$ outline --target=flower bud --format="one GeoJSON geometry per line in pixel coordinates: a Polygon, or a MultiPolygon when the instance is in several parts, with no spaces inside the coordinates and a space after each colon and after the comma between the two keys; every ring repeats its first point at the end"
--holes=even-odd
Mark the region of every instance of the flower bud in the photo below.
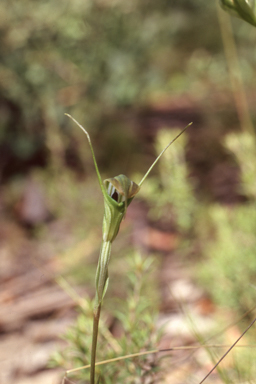
{"type": "Polygon", "coordinates": [[[254,26],[256,26],[256,0],[220,0],[221,6],[222,6],[224,10],[228,11],[229,13],[242,19],[254,26]]]}

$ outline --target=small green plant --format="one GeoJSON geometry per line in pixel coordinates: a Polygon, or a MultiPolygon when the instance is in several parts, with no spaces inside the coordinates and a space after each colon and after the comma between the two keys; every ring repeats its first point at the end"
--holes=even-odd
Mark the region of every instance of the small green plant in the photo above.
{"type": "MultiPolygon", "coordinates": [[[[188,177],[188,169],[185,158],[185,149],[187,142],[187,138],[183,135],[176,144],[171,153],[169,151],[162,160],[159,169],[159,174],[160,178],[151,177],[141,193],[144,198],[151,203],[151,207],[149,214],[152,219],[156,221],[160,219],[163,221],[171,219],[177,226],[179,230],[187,232],[192,228],[195,214],[198,208],[198,205],[193,192],[193,186],[188,177]],[[165,176],[170,174],[170,178],[165,176]]],[[[156,150],[159,153],[160,148],[163,148],[165,142],[171,141],[178,133],[177,129],[173,130],[162,129],[157,135],[156,150]]]]}
{"type": "Polygon", "coordinates": [[[255,205],[248,204],[230,208],[219,205],[212,206],[209,211],[211,220],[215,227],[215,235],[213,240],[207,242],[205,246],[204,251],[206,258],[197,268],[200,278],[209,294],[214,298],[214,301],[223,306],[236,309],[241,314],[245,313],[255,305],[255,299],[256,289],[255,284],[256,262],[256,209],[255,205]]]}
{"type": "MultiPolygon", "coordinates": [[[[93,329],[91,353],[90,376],[90,384],[95,384],[95,369],[97,342],[99,330],[99,324],[101,309],[104,297],[107,290],[109,280],[108,273],[108,267],[110,259],[112,242],[114,241],[118,233],[121,222],[125,216],[127,208],[132,201],[134,197],[139,191],[141,186],[152,169],[166,150],[187,128],[191,123],[184,129],[165,147],[138,184],[132,181],[124,175],[120,175],[113,178],[108,178],[103,182],[99,171],[90,138],[88,133],[72,116],[67,115],[79,126],[86,135],[89,143],[99,183],[104,199],[104,206],[105,208],[103,220],[103,236],[100,254],[96,274],[96,291],[93,314],[93,329]]],[[[97,382],[99,383],[100,375],[97,382]]]]}
{"type": "Polygon", "coordinates": [[[209,215],[214,227],[214,238],[206,242],[205,251],[207,258],[198,269],[200,278],[208,291],[217,303],[227,307],[233,307],[242,314],[246,312],[255,306],[255,296],[256,288],[255,284],[256,262],[256,193],[255,174],[256,170],[255,166],[256,162],[255,137],[249,133],[245,132],[237,134],[233,133],[227,136],[225,142],[226,147],[233,153],[240,168],[241,172],[241,184],[240,193],[246,197],[247,202],[230,207],[224,206],[217,204],[209,208],[209,215]]]}
{"type": "Polygon", "coordinates": [[[229,151],[233,153],[239,165],[241,172],[241,188],[240,193],[244,195],[251,202],[256,202],[256,177],[255,179],[256,171],[256,140],[255,135],[249,132],[243,132],[241,133],[232,133],[226,136],[225,141],[225,145],[229,151]]]}
{"type": "MultiPolygon", "coordinates": [[[[256,165],[255,138],[251,133],[246,132],[239,134],[230,134],[226,137],[225,144],[228,150],[234,154],[241,171],[241,188],[240,193],[247,197],[248,203],[229,207],[221,206],[220,204],[200,205],[196,202],[192,190],[192,186],[188,177],[188,170],[185,160],[185,137],[180,139],[172,152],[167,154],[161,162],[159,168],[160,182],[155,178],[151,178],[143,189],[142,194],[147,200],[154,203],[150,212],[153,218],[173,217],[180,230],[188,230],[196,226],[197,242],[207,259],[200,263],[196,263],[196,274],[206,290],[215,302],[225,307],[234,309],[239,315],[243,315],[255,305],[255,295],[256,289],[254,278],[256,271],[256,217],[255,194],[256,188],[255,181],[256,165]],[[165,174],[171,174],[170,178],[166,179],[165,174]]],[[[220,371],[223,382],[231,383],[238,377],[243,377],[244,380],[255,376],[254,367],[245,359],[249,351],[245,348],[236,350],[232,367],[228,372],[220,371]]],[[[163,130],[158,134],[156,151],[163,141],[170,137],[173,133],[163,130]]],[[[246,319],[252,320],[254,314],[249,314],[246,319]]],[[[212,359],[215,365],[217,357],[212,359]]],[[[214,352],[209,350],[210,355],[214,352]]]]}

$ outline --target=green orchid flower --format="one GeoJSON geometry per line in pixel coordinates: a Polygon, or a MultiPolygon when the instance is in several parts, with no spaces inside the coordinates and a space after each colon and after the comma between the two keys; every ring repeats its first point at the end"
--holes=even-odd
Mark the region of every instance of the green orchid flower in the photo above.
{"type": "Polygon", "coordinates": [[[220,0],[220,3],[223,9],[227,11],[234,16],[238,17],[244,20],[254,26],[256,26],[256,0],[220,0]]]}
{"type": "Polygon", "coordinates": [[[104,199],[103,235],[102,243],[96,273],[96,292],[94,310],[92,343],[91,356],[90,379],[90,384],[94,384],[95,380],[95,366],[98,329],[102,302],[108,286],[108,265],[110,260],[111,250],[111,246],[119,231],[120,225],[125,216],[128,207],[137,193],[138,193],[142,184],[152,169],[163,154],[167,149],[192,123],[191,123],[176,136],[176,138],[169,143],[160,154],[143,177],[139,184],[137,184],[124,175],[120,175],[113,178],[109,178],[102,182],[101,176],[99,171],[90,137],[87,131],[72,116],[65,114],[70,118],[81,128],[86,135],[89,143],[99,183],[104,199]]]}
{"type": "Polygon", "coordinates": [[[121,222],[125,216],[127,208],[132,201],[135,195],[139,192],[140,188],[137,184],[124,175],[120,175],[115,177],[104,180],[104,184],[106,188],[107,194],[105,192],[103,193],[104,197],[105,209],[104,213],[103,226],[103,241],[113,241],[118,233],[121,222]]]}

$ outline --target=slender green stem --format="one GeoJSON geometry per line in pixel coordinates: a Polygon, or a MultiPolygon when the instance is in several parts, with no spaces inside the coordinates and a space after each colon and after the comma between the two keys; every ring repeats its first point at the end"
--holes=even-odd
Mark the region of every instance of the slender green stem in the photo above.
{"type": "Polygon", "coordinates": [[[90,379],[90,384],[95,384],[95,368],[96,356],[98,333],[99,322],[100,318],[101,306],[107,287],[108,281],[108,266],[110,258],[111,252],[111,241],[103,241],[98,262],[97,270],[96,275],[96,291],[95,304],[93,318],[93,331],[91,352],[91,356],[90,379]]]}
{"type": "Polygon", "coordinates": [[[98,331],[99,322],[100,318],[101,306],[100,304],[96,310],[94,310],[93,323],[93,334],[92,338],[91,357],[90,377],[90,384],[94,384],[95,378],[95,372],[96,352],[97,347],[98,331]]]}

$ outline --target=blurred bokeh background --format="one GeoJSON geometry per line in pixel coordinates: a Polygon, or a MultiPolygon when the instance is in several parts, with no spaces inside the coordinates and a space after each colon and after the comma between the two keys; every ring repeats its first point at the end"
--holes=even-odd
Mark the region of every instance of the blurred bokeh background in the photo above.
{"type": "MultiPolygon", "coordinates": [[[[135,283],[133,278],[126,282],[125,277],[134,259],[135,277],[139,258],[154,258],[152,273],[143,283],[143,291],[156,313],[155,324],[170,323],[160,344],[166,347],[202,342],[218,333],[223,344],[231,344],[254,316],[252,310],[255,303],[256,250],[255,185],[256,157],[255,141],[256,99],[256,29],[240,19],[230,19],[215,1],[193,0],[62,0],[57,2],[52,0],[1,0],[0,7],[0,301],[1,362],[0,379],[1,384],[59,383],[62,371],[74,366],[72,359],[55,357],[62,370],[48,368],[49,357],[57,350],[62,350],[67,344],[58,338],[76,320],[79,297],[93,298],[94,292],[94,276],[101,239],[103,202],[86,136],[64,113],[73,115],[89,131],[103,179],[122,173],[138,182],[165,145],[189,122],[194,124],[168,151],[153,170],[138,196],[131,205],[114,246],[110,269],[110,286],[105,302],[107,331],[118,338],[125,326],[115,312],[117,298],[127,301],[127,285],[135,283]]],[[[169,356],[167,366],[161,368],[163,383],[198,383],[213,365],[216,351],[202,354],[169,356]]],[[[255,374],[252,351],[242,347],[239,356],[234,354],[223,367],[222,374],[213,376],[213,382],[234,382],[250,380],[255,374]]],[[[138,383],[160,382],[159,375],[138,383]]],[[[251,331],[246,344],[255,342],[255,331],[251,331]]],[[[84,349],[71,339],[72,348],[84,349]]],[[[125,375],[120,382],[131,383],[125,375]]]]}

